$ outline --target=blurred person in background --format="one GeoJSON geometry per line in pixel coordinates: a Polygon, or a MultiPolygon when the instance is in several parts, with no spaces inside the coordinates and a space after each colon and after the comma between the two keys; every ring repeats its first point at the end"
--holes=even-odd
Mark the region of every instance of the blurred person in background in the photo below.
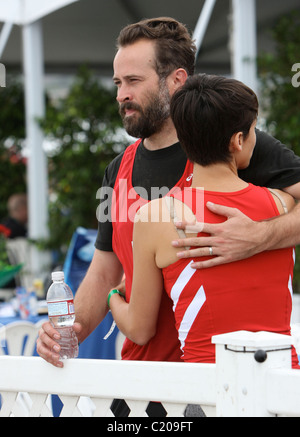
{"type": "Polygon", "coordinates": [[[14,194],[9,197],[7,204],[8,216],[1,221],[1,224],[10,230],[8,238],[12,239],[20,237],[27,237],[28,208],[27,205],[27,195],[23,193],[18,194],[14,194]]]}

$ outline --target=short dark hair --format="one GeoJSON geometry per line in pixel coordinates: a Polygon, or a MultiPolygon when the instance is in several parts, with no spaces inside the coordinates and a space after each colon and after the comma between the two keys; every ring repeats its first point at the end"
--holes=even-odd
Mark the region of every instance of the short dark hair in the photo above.
{"type": "Polygon", "coordinates": [[[158,17],[160,18],[146,19],[134,24],[129,25],[122,29],[117,40],[117,47],[119,48],[128,46],[142,39],[152,40],[156,42],[156,71],[160,78],[167,77],[176,69],[181,68],[185,69],[189,75],[194,75],[196,47],[186,26],[172,18],[166,17],[158,17]]]}
{"type": "Polygon", "coordinates": [[[229,144],[234,133],[242,132],[246,139],[249,134],[250,129],[258,113],[258,102],[256,94],[242,82],[224,77],[203,74],[188,78],[184,86],[175,93],[171,101],[171,116],[177,131],[178,138],[189,159],[201,165],[205,166],[219,162],[230,162],[229,144]]]}

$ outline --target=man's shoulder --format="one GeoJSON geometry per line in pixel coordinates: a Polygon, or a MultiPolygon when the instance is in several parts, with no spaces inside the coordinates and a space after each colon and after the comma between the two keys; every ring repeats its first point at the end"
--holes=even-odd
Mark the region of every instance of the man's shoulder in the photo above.
{"type": "Polygon", "coordinates": [[[107,168],[108,170],[112,170],[116,167],[119,167],[124,155],[125,151],[124,151],[118,155],[108,164],[107,168]]]}
{"type": "Polygon", "coordinates": [[[125,153],[128,153],[136,148],[137,144],[137,142],[126,147],[126,149],[114,158],[107,167],[106,170],[106,178],[108,182],[113,181],[115,181],[122,161],[124,157],[125,153]]]}
{"type": "Polygon", "coordinates": [[[256,139],[257,137],[256,148],[258,145],[259,149],[270,149],[274,147],[274,145],[278,147],[279,146],[283,148],[284,146],[280,141],[269,134],[261,130],[257,129],[256,130],[256,139]]]}
{"type": "Polygon", "coordinates": [[[105,171],[104,185],[113,186],[116,180],[119,169],[125,152],[124,150],[123,152],[116,156],[108,165],[105,171]]]}

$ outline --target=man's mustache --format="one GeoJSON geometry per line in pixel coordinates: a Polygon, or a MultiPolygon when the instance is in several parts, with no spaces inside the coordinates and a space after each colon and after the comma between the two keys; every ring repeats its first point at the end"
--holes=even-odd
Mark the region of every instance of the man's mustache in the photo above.
{"type": "Polygon", "coordinates": [[[125,116],[126,109],[127,110],[136,110],[142,112],[142,108],[137,104],[130,102],[124,102],[126,103],[122,103],[119,108],[119,114],[120,112],[121,116],[125,116]]]}

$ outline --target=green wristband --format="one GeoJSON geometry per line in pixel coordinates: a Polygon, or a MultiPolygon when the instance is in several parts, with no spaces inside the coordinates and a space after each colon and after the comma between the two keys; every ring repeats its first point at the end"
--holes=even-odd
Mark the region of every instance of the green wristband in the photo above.
{"type": "Polygon", "coordinates": [[[107,300],[107,304],[110,309],[110,305],[109,305],[111,297],[115,294],[119,294],[121,297],[125,298],[125,295],[118,290],[117,289],[113,289],[109,294],[107,300]]]}

